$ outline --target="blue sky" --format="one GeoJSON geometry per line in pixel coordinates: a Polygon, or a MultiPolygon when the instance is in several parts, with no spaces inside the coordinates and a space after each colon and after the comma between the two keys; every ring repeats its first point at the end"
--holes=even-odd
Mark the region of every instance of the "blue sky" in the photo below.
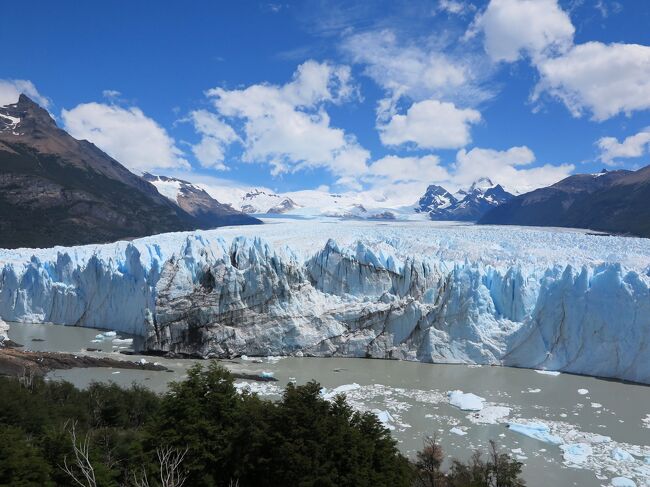
{"type": "Polygon", "coordinates": [[[282,191],[327,187],[331,191],[366,191],[391,198],[413,198],[429,183],[438,182],[455,189],[485,175],[513,190],[524,191],[553,182],[573,172],[593,172],[607,168],[635,168],[647,164],[650,141],[650,6],[642,1],[602,0],[380,1],[364,2],[323,0],[298,2],[54,2],[46,1],[4,2],[0,19],[0,43],[4,46],[0,74],[0,102],[8,103],[18,90],[38,98],[73,136],[91,140],[132,170],[171,174],[217,185],[263,186],[282,191]]]}

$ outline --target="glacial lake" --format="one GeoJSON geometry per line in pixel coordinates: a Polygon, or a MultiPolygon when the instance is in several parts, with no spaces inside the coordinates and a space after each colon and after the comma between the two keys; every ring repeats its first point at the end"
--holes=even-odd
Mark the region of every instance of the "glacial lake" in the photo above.
{"type": "MultiPolygon", "coordinates": [[[[239,387],[249,387],[263,397],[277,398],[289,380],[301,384],[314,379],[323,386],[325,395],[344,390],[353,407],[377,412],[398,441],[401,450],[411,457],[421,448],[425,436],[437,435],[448,456],[467,458],[475,448],[486,448],[490,439],[524,463],[524,475],[529,486],[610,486],[612,478],[621,476],[634,480],[637,486],[650,486],[650,386],[566,374],[550,375],[530,370],[483,366],[450,365],[362,359],[275,357],[256,358],[221,361],[231,370],[258,374],[271,373],[279,382],[259,382],[237,381],[239,387]],[[449,403],[447,392],[456,390],[474,394],[486,399],[481,412],[462,411],[449,403]],[[526,424],[539,423],[556,439],[555,443],[535,439],[507,428],[508,423],[526,424]],[[626,461],[621,459],[620,451],[632,454],[626,461]]],[[[100,330],[54,325],[11,323],[9,337],[29,350],[79,353],[88,348],[99,348],[102,352],[82,352],[127,360],[144,360],[161,363],[173,371],[169,372],[93,368],[54,371],[47,377],[51,380],[65,380],[83,388],[93,381],[110,381],[127,386],[135,382],[162,393],[170,381],[182,379],[191,365],[205,361],[121,355],[111,338],[93,343],[100,330]]]]}

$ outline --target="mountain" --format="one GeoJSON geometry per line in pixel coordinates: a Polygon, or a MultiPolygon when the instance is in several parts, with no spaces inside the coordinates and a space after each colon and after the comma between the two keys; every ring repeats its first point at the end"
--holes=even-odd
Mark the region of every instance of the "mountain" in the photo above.
{"type": "Polygon", "coordinates": [[[429,186],[423,196],[418,202],[415,209],[416,212],[428,213],[430,220],[453,221],[477,221],[488,211],[510,200],[514,196],[504,190],[501,185],[495,185],[489,178],[481,178],[471,185],[468,190],[461,190],[454,196],[441,186],[433,185],[429,186]]]}
{"type": "Polygon", "coordinates": [[[189,182],[175,178],[145,173],[141,177],[155,186],[159,193],[178,205],[181,209],[193,216],[200,223],[208,228],[225,225],[254,224],[260,223],[260,221],[252,217],[234,209],[230,205],[221,203],[212,197],[203,189],[189,182]]]}
{"type": "Polygon", "coordinates": [[[318,189],[314,190],[303,190],[282,194],[278,194],[268,190],[256,188],[246,190],[242,190],[238,193],[229,188],[213,188],[213,193],[226,200],[233,207],[246,213],[259,214],[287,214],[295,217],[308,218],[323,217],[341,219],[393,220],[398,219],[398,209],[384,206],[379,202],[365,197],[360,193],[348,193],[344,194],[332,193],[318,189]]]}
{"type": "Polygon", "coordinates": [[[415,211],[419,213],[434,212],[445,209],[458,203],[458,199],[454,196],[443,187],[436,185],[430,185],[423,196],[418,201],[415,211]]]}
{"type": "Polygon", "coordinates": [[[301,207],[297,204],[291,198],[257,189],[252,189],[244,194],[237,203],[242,212],[246,213],[271,214],[281,214],[301,207]]]}
{"type": "Polygon", "coordinates": [[[634,171],[623,170],[611,171],[604,171],[598,174],[580,174],[571,176],[551,186],[533,191],[517,197],[485,214],[479,223],[484,224],[505,224],[586,228],[601,231],[650,237],[650,166],[634,171]]]}
{"type": "Polygon", "coordinates": [[[89,142],[76,140],[58,127],[48,112],[40,107],[25,95],[21,95],[17,103],[0,107],[0,248],[31,247],[48,247],[56,245],[70,245],[112,241],[172,231],[189,230],[209,227],[161,195],[154,186],[130,171],[89,142]]]}

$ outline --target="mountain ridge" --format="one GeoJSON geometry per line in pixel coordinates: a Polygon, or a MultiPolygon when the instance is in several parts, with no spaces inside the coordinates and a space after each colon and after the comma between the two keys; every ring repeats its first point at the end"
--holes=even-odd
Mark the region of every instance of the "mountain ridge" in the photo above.
{"type": "Polygon", "coordinates": [[[57,126],[49,113],[25,95],[20,95],[18,102],[0,107],[0,248],[45,247],[107,242],[173,231],[190,230],[209,227],[161,195],[154,186],[133,173],[88,141],[75,139],[57,126]]]}
{"type": "Polygon", "coordinates": [[[260,224],[259,220],[235,209],[231,205],[222,203],[211,196],[202,188],[190,182],[177,178],[160,175],[154,175],[145,171],[141,177],[146,181],[154,185],[159,192],[186,212],[193,216],[201,223],[208,226],[215,226],[245,224],[260,224]]]}
{"type": "Polygon", "coordinates": [[[437,185],[430,185],[423,196],[416,203],[415,211],[419,213],[427,213],[431,220],[450,221],[477,221],[489,210],[511,199],[514,195],[505,191],[501,185],[495,184],[488,178],[480,178],[471,185],[468,190],[460,190],[454,195],[441,186],[437,185]]]}
{"type": "Polygon", "coordinates": [[[516,197],[505,204],[495,208],[485,214],[479,223],[486,224],[549,226],[576,228],[584,228],[611,233],[637,235],[650,238],[650,165],[635,171],[624,170],[606,171],[596,174],[578,174],[570,176],[552,185],[516,197]]]}

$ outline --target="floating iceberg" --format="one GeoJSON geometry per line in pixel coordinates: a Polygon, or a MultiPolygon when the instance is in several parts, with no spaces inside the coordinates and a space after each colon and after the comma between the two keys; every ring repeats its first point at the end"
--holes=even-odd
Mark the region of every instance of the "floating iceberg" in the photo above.
{"type": "Polygon", "coordinates": [[[384,427],[390,430],[394,430],[395,426],[393,425],[394,419],[388,411],[376,409],[373,409],[371,412],[375,414],[384,427]]]}
{"type": "Polygon", "coordinates": [[[500,422],[510,415],[510,407],[504,406],[489,405],[477,412],[470,413],[467,417],[471,422],[481,424],[496,424],[500,422]]]}
{"type": "Polygon", "coordinates": [[[485,399],[472,393],[464,393],[458,390],[448,392],[449,403],[458,408],[465,411],[481,411],[484,406],[485,399]]]}
{"type": "Polygon", "coordinates": [[[449,431],[454,434],[461,436],[465,436],[467,433],[467,432],[458,427],[454,427],[449,430],[449,431]]]}
{"type": "Polygon", "coordinates": [[[619,447],[616,447],[611,451],[610,455],[613,460],[620,462],[631,462],[635,461],[634,457],[628,452],[619,447]]]}
{"type": "Polygon", "coordinates": [[[103,338],[123,333],[142,337],[149,351],[186,353],[208,357],[273,357],[289,355],[387,358],[431,362],[502,365],[537,368],[539,373],[554,374],[558,371],[605,376],[650,383],[650,364],[644,346],[650,341],[650,239],[593,236],[571,231],[448,225],[418,222],[389,225],[345,222],[291,222],[260,226],[165,234],[126,242],[65,248],[0,250],[0,317],[8,321],[41,322],[104,328],[103,338]]]}
{"type": "Polygon", "coordinates": [[[557,445],[561,445],[564,441],[560,437],[550,433],[550,428],[546,425],[542,423],[531,423],[527,424],[515,423],[508,423],[509,429],[516,432],[543,442],[557,445]]]}
{"type": "Polygon", "coordinates": [[[611,484],[614,487],[637,487],[637,484],[632,480],[628,478],[624,477],[616,477],[612,479],[611,484]]]}
{"type": "Polygon", "coordinates": [[[562,373],[558,371],[540,370],[534,370],[539,374],[553,376],[558,376],[562,373]]]}
{"type": "Polygon", "coordinates": [[[585,443],[576,443],[572,444],[565,444],[559,445],[563,452],[563,456],[565,461],[570,464],[582,464],[586,462],[589,456],[593,454],[593,449],[589,444],[585,443]]]}
{"type": "Polygon", "coordinates": [[[324,388],[321,390],[321,394],[325,399],[330,400],[336,396],[340,394],[345,394],[348,392],[360,389],[360,385],[356,383],[349,384],[345,384],[337,387],[331,390],[324,388]]]}

